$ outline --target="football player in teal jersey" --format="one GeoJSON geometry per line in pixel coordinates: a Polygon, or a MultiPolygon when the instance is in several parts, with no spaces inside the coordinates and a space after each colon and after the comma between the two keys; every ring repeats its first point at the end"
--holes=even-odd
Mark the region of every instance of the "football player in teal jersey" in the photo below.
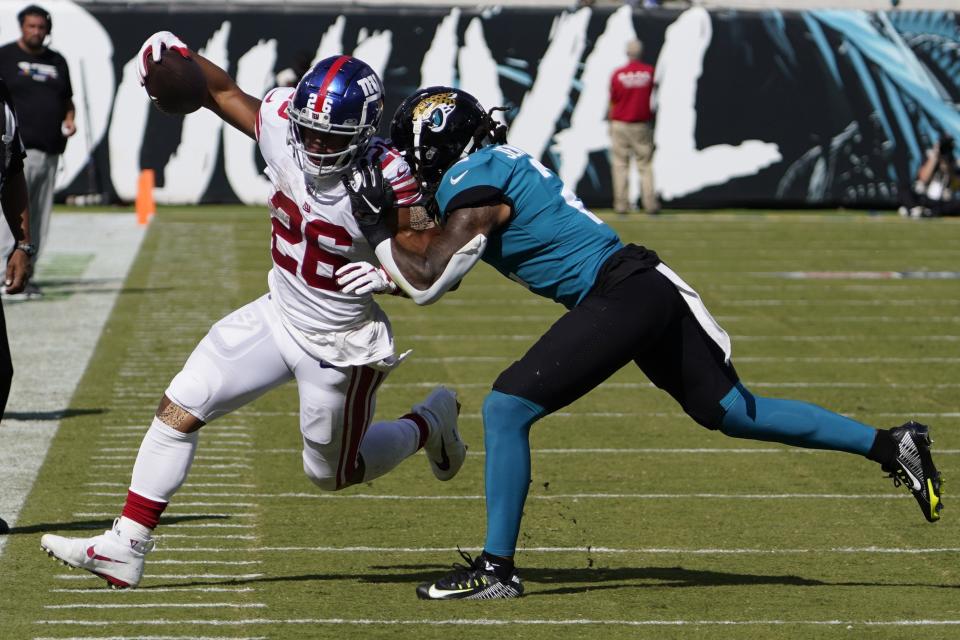
{"type": "Polygon", "coordinates": [[[405,100],[394,116],[390,134],[429,195],[440,226],[423,233],[422,252],[410,249],[417,243],[395,241],[389,216],[392,197],[375,166],[361,166],[346,183],[357,220],[381,262],[400,288],[418,304],[430,304],[458,283],[480,259],[537,294],[562,303],[568,310],[521,358],[500,374],[483,403],[487,534],[483,552],[449,574],[417,587],[420,599],[487,599],[520,597],[524,590],[513,561],[530,475],[529,429],[534,422],[576,400],[632,361],[659,387],[671,395],[695,422],[731,436],[857,454],[880,463],[897,485],[906,483],[930,523],[940,518],[940,474],[932,462],[928,427],[913,422],[891,429],[877,429],[808,403],[757,396],[742,384],[730,359],[730,338],[707,310],[697,293],[647,248],[623,244],[615,232],[587,209],[557,176],[524,151],[505,144],[505,131],[470,94],[448,86],[422,89],[405,100]]]}

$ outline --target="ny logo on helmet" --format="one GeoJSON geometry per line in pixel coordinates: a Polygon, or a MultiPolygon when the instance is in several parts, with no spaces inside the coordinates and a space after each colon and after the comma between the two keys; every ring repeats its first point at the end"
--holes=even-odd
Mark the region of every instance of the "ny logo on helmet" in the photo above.
{"type": "Polygon", "coordinates": [[[375,75],[368,75],[357,80],[357,84],[358,84],[367,98],[379,98],[381,91],[379,81],[375,75]]]}

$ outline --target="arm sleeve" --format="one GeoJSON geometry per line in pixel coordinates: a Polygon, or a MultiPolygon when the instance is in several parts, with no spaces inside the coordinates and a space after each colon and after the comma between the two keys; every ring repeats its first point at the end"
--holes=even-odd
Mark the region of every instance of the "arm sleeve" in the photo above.
{"type": "Polygon", "coordinates": [[[482,256],[487,244],[487,238],[482,234],[478,234],[451,257],[444,270],[429,288],[425,290],[421,290],[414,287],[406,280],[392,256],[392,243],[390,239],[384,240],[377,245],[375,252],[382,266],[400,289],[418,305],[427,305],[436,301],[445,293],[456,286],[482,256]]]}

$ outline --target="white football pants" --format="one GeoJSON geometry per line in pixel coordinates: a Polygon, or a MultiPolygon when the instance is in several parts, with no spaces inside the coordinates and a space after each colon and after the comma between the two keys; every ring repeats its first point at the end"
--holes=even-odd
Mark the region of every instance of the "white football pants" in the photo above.
{"type": "MultiPolygon", "coordinates": [[[[388,373],[365,366],[335,367],[311,357],[289,335],[267,294],[228,315],[213,325],[167,388],[166,395],[175,403],[204,422],[209,422],[248,403],[269,390],[292,379],[296,379],[300,398],[300,428],[304,445],[303,454],[304,470],[312,481],[325,490],[334,490],[382,475],[419,449],[426,437],[426,422],[418,417],[370,424],[375,408],[375,393],[388,373]],[[356,475],[360,456],[364,464],[363,478],[356,475]]],[[[135,466],[131,490],[164,502],[178,489],[182,479],[173,486],[164,486],[165,466],[175,462],[151,454],[151,447],[142,446],[135,466]]],[[[189,467],[189,459],[178,462],[189,467]]]]}

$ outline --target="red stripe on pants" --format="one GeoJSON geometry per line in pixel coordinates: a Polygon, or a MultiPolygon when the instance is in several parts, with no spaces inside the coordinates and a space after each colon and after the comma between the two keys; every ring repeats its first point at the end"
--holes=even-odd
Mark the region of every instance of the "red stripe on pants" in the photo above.
{"type": "Polygon", "coordinates": [[[386,375],[368,367],[357,367],[345,402],[344,413],[343,434],[337,476],[337,488],[349,485],[349,475],[356,469],[359,457],[359,449],[372,417],[372,406],[376,391],[386,375]]]}

